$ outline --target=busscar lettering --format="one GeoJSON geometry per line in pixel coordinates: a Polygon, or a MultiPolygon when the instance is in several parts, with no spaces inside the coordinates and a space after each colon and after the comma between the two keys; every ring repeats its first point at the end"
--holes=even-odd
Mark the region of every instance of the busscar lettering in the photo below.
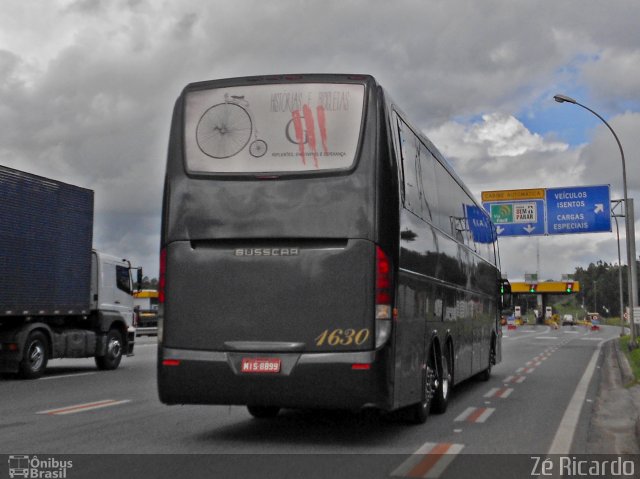
{"type": "Polygon", "coordinates": [[[234,250],[234,255],[237,256],[295,256],[299,254],[299,248],[239,248],[234,250]]]}

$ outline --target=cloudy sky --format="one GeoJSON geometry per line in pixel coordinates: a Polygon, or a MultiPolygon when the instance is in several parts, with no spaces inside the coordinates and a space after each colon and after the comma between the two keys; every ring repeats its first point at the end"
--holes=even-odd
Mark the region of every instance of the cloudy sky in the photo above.
{"type": "MultiPolygon", "coordinates": [[[[171,110],[182,87],[192,81],[248,75],[309,72],[372,73],[416,123],[434,141],[478,198],[484,190],[611,184],[613,199],[622,197],[621,157],[613,136],[598,119],[578,106],[553,102],[554,93],[568,94],[600,113],[615,128],[626,153],[630,197],[637,197],[636,218],[640,217],[640,13],[638,0],[565,0],[553,2],[512,0],[305,1],[299,0],[1,0],[0,11],[0,164],[94,189],[96,204],[95,246],[143,265],[150,276],[157,275],[162,184],[171,110]]],[[[500,244],[503,265],[512,280],[537,270],[536,249],[540,252],[539,270],[543,278],[554,278],[597,260],[617,262],[615,227],[613,233],[527,238],[504,238],[500,244]]]]}

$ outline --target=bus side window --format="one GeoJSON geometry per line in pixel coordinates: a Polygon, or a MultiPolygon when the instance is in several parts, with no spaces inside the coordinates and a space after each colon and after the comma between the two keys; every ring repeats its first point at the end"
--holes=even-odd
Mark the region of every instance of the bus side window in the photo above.
{"type": "Polygon", "coordinates": [[[400,144],[402,155],[402,163],[404,182],[404,190],[405,194],[404,203],[405,208],[422,218],[421,191],[419,171],[419,151],[417,147],[419,141],[410,129],[400,120],[398,122],[400,144]]]}
{"type": "Polygon", "coordinates": [[[435,166],[436,160],[428,149],[421,142],[420,147],[420,163],[421,181],[423,196],[423,211],[425,211],[425,219],[432,222],[435,215],[435,211],[438,203],[435,170],[435,166]]]}
{"type": "Polygon", "coordinates": [[[436,185],[440,200],[434,216],[434,224],[443,231],[451,235],[451,222],[450,218],[453,214],[448,207],[451,203],[452,199],[449,197],[452,193],[451,177],[444,167],[438,162],[436,162],[435,169],[436,185]]]}

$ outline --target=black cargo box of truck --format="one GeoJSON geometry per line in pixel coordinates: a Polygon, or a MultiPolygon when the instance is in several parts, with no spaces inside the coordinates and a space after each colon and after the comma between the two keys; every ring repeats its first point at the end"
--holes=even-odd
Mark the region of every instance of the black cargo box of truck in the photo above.
{"type": "Polygon", "coordinates": [[[14,316],[71,315],[88,313],[90,300],[92,231],[93,227],[93,191],[6,167],[0,165],[0,317],[14,316]]]}

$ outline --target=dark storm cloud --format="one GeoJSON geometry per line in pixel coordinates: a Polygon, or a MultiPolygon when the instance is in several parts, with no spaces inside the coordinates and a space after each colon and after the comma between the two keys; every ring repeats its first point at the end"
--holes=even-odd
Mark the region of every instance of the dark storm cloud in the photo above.
{"type": "MultiPolygon", "coordinates": [[[[581,181],[589,182],[597,174],[615,181],[613,168],[602,167],[601,155],[610,155],[610,143],[598,130],[592,147],[557,149],[558,140],[537,137],[526,129],[504,136],[507,120],[542,100],[548,101],[557,88],[570,86],[611,107],[607,114],[614,116],[638,98],[640,30],[634,25],[640,9],[635,0],[607,4],[575,0],[551,3],[506,0],[418,1],[241,1],[61,0],[42,3],[4,0],[0,12],[0,163],[94,189],[96,193],[96,246],[144,263],[147,270],[156,270],[160,202],[169,123],[174,100],[186,83],[211,78],[289,72],[350,72],[374,74],[421,129],[473,132],[478,124],[495,128],[481,138],[443,136],[452,145],[441,147],[476,192],[488,187],[519,187],[523,178],[536,183],[562,182],[555,173],[560,162],[581,181]],[[485,121],[478,118],[498,112],[501,116],[485,121]]],[[[632,158],[640,119],[632,112],[613,121],[619,125],[632,158]]]]}

